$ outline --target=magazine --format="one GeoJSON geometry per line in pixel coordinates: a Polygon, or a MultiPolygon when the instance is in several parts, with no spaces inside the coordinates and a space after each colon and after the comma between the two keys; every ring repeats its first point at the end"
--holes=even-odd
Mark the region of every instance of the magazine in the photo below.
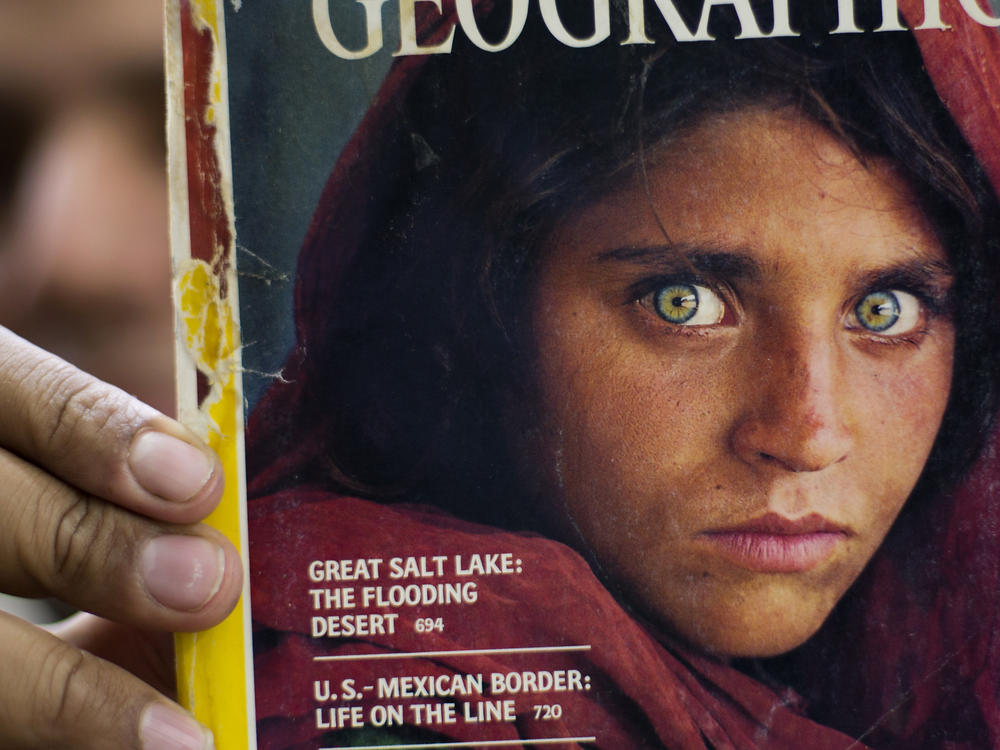
{"type": "Polygon", "coordinates": [[[1000,648],[992,638],[1000,608],[1000,512],[990,498],[1000,472],[992,442],[1000,366],[995,298],[1000,277],[1000,9],[985,0],[766,0],[504,0],[315,0],[311,3],[169,0],[166,7],[171,191],[180,416],[221,454],[227,494],[210,521],[231,536],[248,562],[242,603],[219,628],[177,637],[180,699],[215,732],[217,748],[675,747],[680,748],[995,747],[1000,741],[1000,648]]]}

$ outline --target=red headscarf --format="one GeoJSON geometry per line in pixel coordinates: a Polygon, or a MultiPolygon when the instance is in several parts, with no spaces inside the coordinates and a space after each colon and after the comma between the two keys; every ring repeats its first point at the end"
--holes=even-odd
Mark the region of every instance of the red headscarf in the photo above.
{"type": "MultiPolygon", "coordinates": [[[[934,567],[918,582],[890,550],[881,550],[844,604],[799,661],[842,692],[843,704],[855,707],[835,722],[862,737],[858,740],[806,718],[794,693],[768,686],[727,665],[685,649],[634,616],[606,590],[577,552],[552,540],[470,524],[429,509],[381,505],[336,495],[322,484],[324,416],[299,407],[307,376],[301,354],[324,337],[327,321],[319,304],[368,237],[394,143],[382,140],[395,114],[392,105],[419,76],[425,57],[399,59],[328,182],[301,254],[296,298],[298,345],[285,370],[287,385],[273,388],[254,412],[250,429],[250,462],[255,465],[250,520],[252,609],[258,636],[256,665],[259,748],[313,748],[328,729],[317,726],[316,707],[360,706],[365,717],[376,703],[406,705],[435,702],[427,698],[380,699],[372,689],[353,702],[317,702],[314,682],[342,692],[342,679],[352,679],[357,690],[393,675],[432,677],[538,671],[586,677],[586,688],[539,694],[453,696],[441,699],[473,712],[479,699],[513,700],[516,720],[483,724],[460,722],[428,726],[442,742],[596,736],[600,747],[777,748],[950,747],[1000,746],[1000,621],[1000,505],[991,501],[1000,476],[994,442],[990,443],[962,486],[935,506],[931,546],[922,552],[934,567]],[[339,586],[308,580],[310,561],[446,556],[510,553],[525,573],[479,577],[476,603],[399,607],[394,634],[327,639],[309,634],[313,617],[384,612],[376,607],[316,611],[307,590],[339,586]],[[315,657],[430,652],[438,655],[380,660],[315,661],[315,657]],[[418,617],[443,618],[444,631],[415,632],[418,617]],[[536,704],[559,704],[561,716],[544,721],[534,713],[536,704]],[[527,653],[500,650],[568,647],[590,648],[527,653]]],[[[996,187],[1000,188],[1000,35],[956,12],[951,31],[914,31],[936,88],[996,187]]],[[[428,44],[443,37],[456,21],[449,4],[443,14],[431,13],[421,36],[428,44]]],[[[456,577],[390,580],[343,582],[344,587],[461,581],[456,577]]],[[[923,18],[920,0],[899,0],[912,26],[923,18]]]]}

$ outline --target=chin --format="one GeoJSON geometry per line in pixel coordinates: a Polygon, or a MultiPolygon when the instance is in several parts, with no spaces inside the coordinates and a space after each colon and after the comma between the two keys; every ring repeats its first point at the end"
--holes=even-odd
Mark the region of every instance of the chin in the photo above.
{"type": "Polygon", "coordinates": [[[818,627],[805,632],[797,631],[786,632],[782,630],[765,633],[731,632],[723,634],[699,647],[704,651],[723,659],[754,658],[766,658],[775,657],[787,653],[804,644],[818,629],[818,627]]]}
{"type": "Polygon", "coordinates": [[[767,658],[781,655],[800,647],[817,632],[832,610],[832,606],[795,608],[769,606],[748,596],[741,601],[727,601],[722,606],[706,607],[695,613],[687,612],[688,616],[678,627],[677,620],[664,619],[666,626],[697,650],[724,660],[740,658],[767,658]]]}

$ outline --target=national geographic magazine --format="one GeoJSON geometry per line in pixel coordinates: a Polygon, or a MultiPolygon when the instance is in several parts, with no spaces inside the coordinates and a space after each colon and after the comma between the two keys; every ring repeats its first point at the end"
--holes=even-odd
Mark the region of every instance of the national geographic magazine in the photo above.
{"type": "Polygon", "coordinates": [[[210,521],[232,537],[246,559],[246,589],[238,609],[217,629],[177,637],[180,699],[213,730],[219,749],[462,748],[987,748],[1000,746],[1000,474],[994,436],[1000,374],[1000,31],[1000,6],[986,0],[171,0],[166,3],[172,233],[180,418],[216,447],[226,467],[226,497],[210,521]]]}

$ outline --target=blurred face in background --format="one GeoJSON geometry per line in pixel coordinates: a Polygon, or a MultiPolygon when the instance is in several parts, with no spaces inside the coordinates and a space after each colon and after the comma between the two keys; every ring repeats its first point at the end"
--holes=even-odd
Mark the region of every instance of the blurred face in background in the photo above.
{"type": "Polygon", "coordinates": [[[174,409],[165,172],[161,23],[162,7],[157,0],[0,0],[0,118],[4,133],[0,161],[0,322],[79,366],[134,393],[169,413],[174,409]]]}

